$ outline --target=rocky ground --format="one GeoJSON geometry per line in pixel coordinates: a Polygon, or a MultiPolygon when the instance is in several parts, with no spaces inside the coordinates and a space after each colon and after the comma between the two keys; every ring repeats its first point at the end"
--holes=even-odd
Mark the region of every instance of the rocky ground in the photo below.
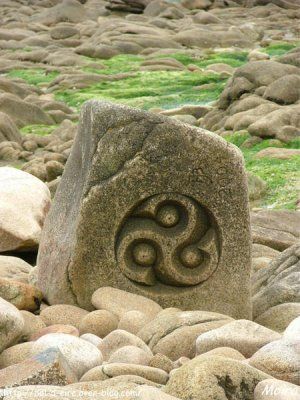
{"type": "Polygon", "coordinates": [[[263,400],[299,400],[300,316],[300,215],[299,211],[300,127],[300,6],[298,0],[185,0],[181,2],[125,0],[0,0],[0,352],[0,388],[10,390],[0,392],[1,399],[70,399],[75,397],[101,399],[263,400]],[[164,309],[151,300],[111,288],[99,288],[91,298],[95,311],[90,312],[71,305],[48,305],[35,285],[36,273],[35,261],[43,225],[72,147],[82,104],[88,99],[108,100],[152,111],[216,133],[240,148],[244,156],[248,177],[253,245],[252,260],[252,286],[253,320],[235,320],[228,316],[203,310],[193,311],[164,309]]]}

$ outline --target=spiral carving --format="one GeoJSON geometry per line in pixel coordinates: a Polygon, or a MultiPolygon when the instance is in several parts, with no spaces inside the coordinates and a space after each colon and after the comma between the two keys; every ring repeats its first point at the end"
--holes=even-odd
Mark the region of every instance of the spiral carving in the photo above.
{"type": "Polygon", "coordinates": [[[208,279],[218,266],[218,242],[216,225],[203,207],[192,198],[174,193],[166,193],[150,197],[137,207],[130,216],[126,218],[120,231],[116,243],[116,256],[118,265],[127,278],[138,283],[151,286],[159,281],[164,284],[175,286],[187,286],[196,285],[208,279]]]}

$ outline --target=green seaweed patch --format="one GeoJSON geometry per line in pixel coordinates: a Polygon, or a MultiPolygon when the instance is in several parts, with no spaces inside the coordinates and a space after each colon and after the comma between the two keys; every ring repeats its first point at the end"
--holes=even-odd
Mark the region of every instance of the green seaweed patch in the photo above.
{"type": "MultiPolygon", "coordinates": [[[[246,169],[263,179],[267,184],[267,190],[266,194],[260,201],[258,205],[262,207],[276,209],[287,209],[294,210],[296,206],[296,202],[298,198],[299,172],[300,164],[300,156],[295,156],[286,160],[265,157],[259,159],[255,157],[258,152],[269,147],[300,148],[300,139],[296,139],[286,144],[283,143],[277,146],[271,140],[264,140],[258,144],[249,149],[242,148],[240,149],[243,153],[245,161],[246,169]]],[[[240,147],[244,141],[251,136],[245,132],[239,133],[237,132],[233,134],[224,136],[226,140],[240,147]]]]}
{"type": "Polygon", "coordinates": [[[63,101],[72,107],[78,108],[86,101],[90,99],[104,99],[117,102],[144,109],[148,109],[154,107],[160,107],[166,109],[186,104],[206,104],[216,100],[226,85],[226,79],[221,79],[219,75],[211,73],[201,73],[186,71],[142,71],[131,77],[116,81],[107,81],[96,84],[83,89],[70,89],[63,91],[56,91],[55,96],[57,100],[63,101]],[[202,89],[200,85],[205,85],[202,89]]]}
{"type": "Polygon", "coordinates": [[[22,135],[31,134],[33,134],[41,136],[45,136],[51,134],[57,127],[57,125],[28,125],[26,126],[21,128],[20,131],[22,135]]]}
{"type": "Polygon", "coordinates": [[[89,61],[94,63],[100,61],[98,62],[106,68],[102,69],[98,69],[88,66],[82,68],[83,71],[87,72],[105,74],[110,74],[108,75],[114,74],[121,73],[138,71],[141,64],[145,59],[144,57],[135,55],[118,55],[106,60],[100,60],[88,57],[84,57],[85,61],[89,61]]]}
{"type": "Polygon", "coordinates": [[[264,49],[264,53],[265,52],[271,57],[276,57],[281,56],[296,48],[300,46],[300,42],[292,42],[294,43],[287,42],[283,42],[281,43],[277,43],[271,44],[264,49]]]}
{"type": "Polygon", "coordinates": [[[36,69],[19,69],[11,70],[7,75],[8,77],[15,78],[20,78],[24,80],[28,83],[33,85],[40,86],[47,85],[59,75],[59,71],[47,71],[46,69],[38,68],[36,69]]]}
{"type": "Polygon", "coordinates": [[[193,64],[199,67],[204,68],[212,64],[218,63],[222,63],[227,64],[235,68],[241,66],[247,62],[248,52],[244,51],[229,52],[223,51],[218,52],[208,52],[204,55],[195,57],[188,55],[184,53],[176,53],[165,56],[160,56],[156,58],[163,58],[167,57],[169,58],[173,58],[185,65],[193,64]]]}

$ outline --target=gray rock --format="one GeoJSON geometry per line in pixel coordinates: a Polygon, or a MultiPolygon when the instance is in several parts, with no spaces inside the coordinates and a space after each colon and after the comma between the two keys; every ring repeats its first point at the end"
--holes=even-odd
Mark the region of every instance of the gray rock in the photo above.
{"type": "Polygon", "coordinates": [[[6,114],[2,112],[0,112],[0,142],[5,141],[12,141],[16,142],[21,143],[22,138],[20,133],[17,127],[11,118],[6,114]]]}
{"type": "Polygon", "coordinates": [[[262,210],[251,215],[251,221],[253,242],[257,244],[268,246],[276,250],[282,251],[286,249],[299,241],[300,237],[300,233],[299,229],[300,223],[300,214],[292,211],[282,211],[262,210]]]}
{"type": "Polygon", "coordinates": [[[138,337],[128,332],[119,329],[112,332],[103,339],[101,343],[98,347],[100,349],[103,356],[104,360],[108,360],[112,354],[113,354],[119,349],[125,346],[132,346],[140,348],[150,356],[152,356],[152,353],[148,346],[138,337]]]}
{"type": "Polygon", "coordinates": [[[288,303],[282,303],[270,308],[262,314],[257,318],[256,318],[255,322],[268,328],[274,330],[278,332],[283,332],[294,319],[300,316],[300,302],[296,302],[292,303],[286,302],[288,303]]]}
{"type": "Polygon", "coordinates": [[[58,349],[64,357],[79,380],[88,370],[89,370],[96,366],[101,365],[103,360],[100,350],[92,344],[84,340],[69,334],[57,333],[51,333],[41,337],[35,341],[32,350],[32,354],[36,355],[52,347],[58,349]]]}
{"type": "Polygon", "coordinates": [[[143,365],[123,363],[111,363],[109,364],[105,364],[91,369],[81,378],[81,382],[90,381],[101,381],[109,379],[116,376],[125,375],[136,375],[158,384],[163,385],[168,381],[169,375],[165,371],[155,368],[143,365]]]}
{"type": "Polygon", "coordinates": [[[300,262],[299,245],[295,244],[280,254],[269,266],[258,271],[253,276],[253,314],[256,319],[272,307],[285,303],[289,303],[300,302],[300,282],[299,278],[300,272],[300,262]]]}
{"type": "Polygon", "coordinates": [[[250,243],[246,181],[242,159],[238,150],[214,134],[182,124],[165,117],[114,104],[91,101],[83,107],[80,126],[56,198],[45,227],[38,257],[39,273],[39,285],[43,290],[49,302],[65,302],[91,308],[90,300],[93,292],[101,286],[112,286],[150,298],[163,306],[179,306],[188,309],[208,309],[239,317],[250,317],[250,288],[249,281],[250,259],[250,243]],[[183,239],[185,244],[180,256],[167,260],[180,245],[183,239]],[[83,159],[83,164],[79,166],[78,159],[83,159]],[[89,263],[85,262],[88,252],[89,263]]]}
{"type": "Polygon", "coordinates": [[[38,246],[43,223],[50,206],[50,194],[46,185],[42,182],[29,174],[14,168],[6,167],[0,167],[0,252],[16,250],[35,250],[38,246]]]}
{"type": "Polygon", "coordinates": [[[116,315],[120,318],[130,311],[138,311],[143,313],[150,319],[154,318],[162,309],[157,303],[145,297],[126,292],[115,288],[109,287],[102,287],[94,292],[92,298],[92,303],[94,307],[100,310],[106,310],[116,315]]]}
{"type": "Polygon", "coordinates": [[[299,340],[296,336],[295,338],[284,338],[270,343],[258,350],[248,361],[248,364],[270,375],[274,378],[290,382],[290,383],[299,384],[299,379],[300,367],[299,363],[300,355],[300,344],[299,340]]]}
{"type": "Polygon", "coordinates": [[[181,311],[170,309],[166,309],[157,316],[154,320],[149,322],[137,335],[150,347],[154,354],[160,353],[168,357],[173,361],[177,360],[181,357],[185,357],[194,358],[196,349],[195,344],[197,337],[203,333],[220,327],[232,321],[230,317],[220,314],[202,311],[181,311]]]}
{"type": "Polygon", "coordinates": [[[127,363],[131,364],[148,365],[152,357],[152,355],[138,347],[134,346],[124,346],[112,353],[108,361],[108,363],[127,363]]]}
{"type": "Polygon", "coordinates": [[[167,384],[165,390],[166,393],[178,397],[183,400],[198,399],[216,399],[225,400],[230,398],[235,399],[247,400],[253,399],[254,389],[259,382],[270,377],[270,376],[262,372],[239,361],[219,356],[207,356],[201,355],[188,362],[178,369],[173,371],[167,384]]]}
{"type": "Polygon", "coordinates": [[[197,354],[202,354],[219,347],[231,347],[237,350],[246,357],[250,357],[259,349],[270,342],[281,338],[280,334],[251,321],[243,320],[238,320],[229,323],[219,328],[211,330],[202,334],[197,338],[196,347],[197,354]]]}

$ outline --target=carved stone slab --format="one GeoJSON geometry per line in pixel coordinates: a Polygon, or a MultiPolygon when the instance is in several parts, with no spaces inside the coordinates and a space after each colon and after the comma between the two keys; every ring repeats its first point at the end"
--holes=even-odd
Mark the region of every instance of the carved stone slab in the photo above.
{"type": "Polygon", "coordinates": [[[91,308],[91,294],[101,286],[111,286],[149,297],[165,307],[178,307],[182,309],[210,310],[242,318],[251,317],[250,294],[250,237],[247,186],[242,157],[238,149],[216,135],[204,130],[191,127],[168,118],[123,106],[104,102],[90,101],[83,107],[79,130],[61,182],[43,232],[38,259],[39,270],[38,283],[51,304],[65,302],[91,308]]]}

